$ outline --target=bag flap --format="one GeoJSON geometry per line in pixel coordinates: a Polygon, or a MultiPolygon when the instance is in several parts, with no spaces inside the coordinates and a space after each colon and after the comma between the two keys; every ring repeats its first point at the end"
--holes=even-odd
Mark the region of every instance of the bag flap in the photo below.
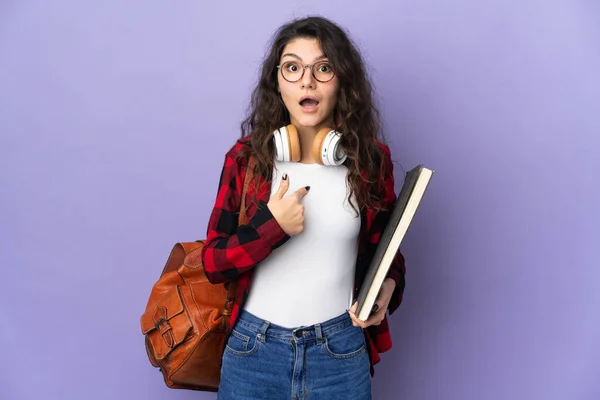
{"type": "Polygon", "coordinates": [[[141,318],[141,326],[143,334],[146,334],[154,329],[158,329],[157,326],[162,320],[170,320],[175,316],[183,312],[183,303],[180,294],[180,286],[173,286],[173,288],[162,293],[153,293],[151,297],[152,303],[151,305],[150,303],[141,318]]]}
{"type": "Polygon", "coordinates": [[[184,309],[180,286],[174,286],[173,289],[163,293],[154,301],[154,305],[147,308],[141,319],[142,331],[148,339],[149,350],[153,353],[157,360],[160,360],[167,356],[174,348],[185,340],[187,335],[192,329],[192,323],[184,309]]]}
{"type": "Polygon", "coordinates": [[[150,350],[156,359],[160,360],[167,356],[177,345],[183,342],[192,328],[192,323],[184,309],[180,286],[174,286],[173,289],[163,293],[153,302],[153,306],[149,306],[141,319],[142,332],[147,337],[150,350]]]}

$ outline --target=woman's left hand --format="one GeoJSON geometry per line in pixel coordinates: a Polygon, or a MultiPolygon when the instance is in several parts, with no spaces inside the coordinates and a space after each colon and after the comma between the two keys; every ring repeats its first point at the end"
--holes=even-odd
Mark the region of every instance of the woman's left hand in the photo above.
{"type": "Polygon", "coordinates": [[[378,325],[384,320],[390,300],[396,285],[394,280],[388,277],[384,282],[380,291],[374,307],[377,311],[371,313],[368,319],[364,321],[359,320],[355,314],[358,306],[358,302],[354,303],[348,312],[353,322],[353,326],[359,326],[363,328],[373,325],[378,325]]]}

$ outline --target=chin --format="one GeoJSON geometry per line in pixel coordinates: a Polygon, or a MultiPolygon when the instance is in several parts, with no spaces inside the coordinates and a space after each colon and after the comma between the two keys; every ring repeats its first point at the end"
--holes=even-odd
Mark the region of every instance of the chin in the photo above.
{"type": "Polygon", "coordinates": [[[322,125],[325,121],[325,119],[319,116],[310,116],[302,115],[298,118],[295,118],[297,122],[300,126],[307,127],[311,127],[313,128],[322,125]]]}

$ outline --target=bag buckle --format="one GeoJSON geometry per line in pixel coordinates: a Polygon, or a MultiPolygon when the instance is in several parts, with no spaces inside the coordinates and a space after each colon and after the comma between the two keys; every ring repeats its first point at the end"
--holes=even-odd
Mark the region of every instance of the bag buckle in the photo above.
{"type": "Polygon", "coordinates": [[[175,343],[174,338],[172,332],[172,328],[167,319],[161,316],[155,323],[155,328],[159,331],[165,342],[169,348],[173,348],[175,343]]]}

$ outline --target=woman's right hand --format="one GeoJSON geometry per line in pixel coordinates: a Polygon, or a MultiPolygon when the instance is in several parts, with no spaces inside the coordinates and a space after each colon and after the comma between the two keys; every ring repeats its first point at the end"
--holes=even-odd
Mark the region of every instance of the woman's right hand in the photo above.
{"type": "Polygon", "coordinates": [[[289,188],[289,177],[284,174],[277,192],[271,198],[267,205],[272,214],[286,234],[291,236],[301,233],[304,228],[304,207],[301,203],[302,198],[308,193],[310,186],[303,187],[292,193],[291,195],[284,198],[285,194],[289,188]]]}

